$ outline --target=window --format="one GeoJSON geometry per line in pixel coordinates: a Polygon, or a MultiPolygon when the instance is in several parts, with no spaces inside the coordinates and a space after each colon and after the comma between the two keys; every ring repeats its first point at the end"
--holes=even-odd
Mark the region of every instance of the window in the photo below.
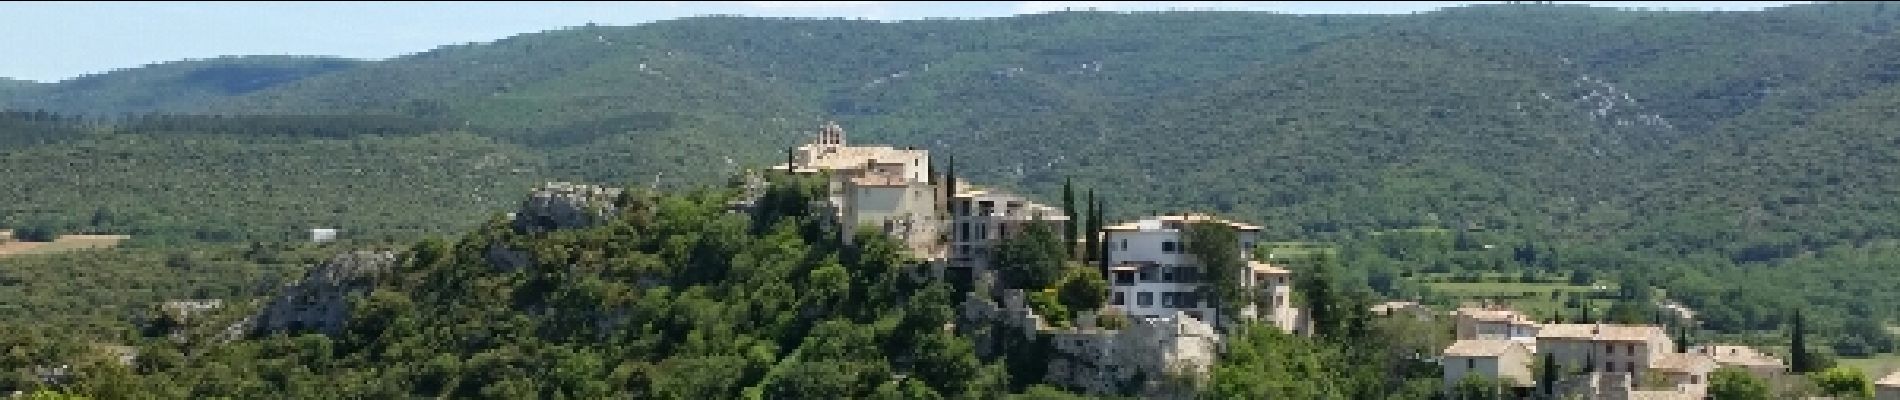
{"type": "Polygon", "coordinates": [[[1630,354],[1633,355],[1637,354],[1636,348],[1636,344],[1629,344],[1626,348],[1626,354],[1630,354]]]}
{"type": "Polygon", "coordinates": [[[1614,344],[1605,344],[1605,353],[1608,354],[1615,354],[1614,348],[1614,344]]]}
{"type": "Polygon", "coordinates": [[[1637,370],[1634,362],[1625,362],[1625,372],[1635,373],[1637,370]]]}
{"type": "Polygon", "coordinates": [[[1148,307],[1153,305],[1153,294],[1149,292],[1141,292],[1137,294],[1137,305],[1143,307],[1148,307]]]}
{"type": "Polygon", "coordinates": [[[1118,306],[1125,304],[1125,293],[1117,291],[1112,293],[1111,303],[1109,304],[1118,306]]]}
{"type": "Polygon", "coordinates": [[[1162,282],[1176,282],[1177,276],[1176,272],[1177,268],[1171,267],[1162,267],[1162,282]]]}
{"type": "Polygon", "coordinates": [[[1162,247],[1162,251],[1165,253],[1172,253],[1176,252],[1177,243],[1172,241],[1165,241],[1161,243],[1162,247]]]}
{"type": "Polygon", "coordinates": [[[1604,367],[1604,372],[1615,372],[1615,364],[1612,362],[1605,362],[1604,367]]]}
{"type": "Polygon", "coordinates": [[[1124,251],[1128,250],[1128,243],[1126,239],[1121,239],[1120,242],[1119,246],[1119,250],[1124,251]]]}
{"type": "Polygon", "coordinates": [[[1690,375],[1690,381],[1689,383],[1693,385],[1701,384],[1701,380],[1699,375],[1690,375]]]}
{"type": "Polygon", "coordinates": [[[1139,267],[1139,279],[1143,282],[1154,282],[1158,274],[1159,267],[1150,265],[1146,266],[1139,267]]]}
{"type": "Polygon", "coordinates": [[[1161,303],[1162,307],[1179,307],[1178,297],[1179,297],[1178,293],[1170,292],[1161,292],[1161,303]]]}
{"type": "Polygon", "coordinates": [[[1476,368],[1475,361],[1477,360],[1474,358],[1467,358],[1466,368],[1470,369],[1471,368],[1476,368]]]}

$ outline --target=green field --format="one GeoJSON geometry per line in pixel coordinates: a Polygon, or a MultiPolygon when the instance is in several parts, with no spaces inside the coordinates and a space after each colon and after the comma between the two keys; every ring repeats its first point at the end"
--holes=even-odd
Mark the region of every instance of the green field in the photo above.
{"type": "Polygon", "coordinates": [[[1842,358],[1838,360],[1840,365],[1854,367],[1867,373],[1870,378],[1877,380],[1895,371],[1900,371],[1900,354],[1883,354],[1870,358],[1842,358]]]}

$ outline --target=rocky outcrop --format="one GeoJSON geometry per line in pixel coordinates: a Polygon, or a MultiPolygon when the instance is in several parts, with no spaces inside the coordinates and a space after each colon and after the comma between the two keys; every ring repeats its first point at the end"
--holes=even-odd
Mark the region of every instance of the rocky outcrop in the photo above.
{"type": "Polygon", "coordinates": [[[339,331],[348,317],[349,304],[347,300],[350,294],[367,291],[373,287],[376,279],[391,269],[398,262],[396,253],[389,251],[356,251],[341,254],[309,271],[304,277],[271,300],[251,321],[255,330],[263,333],[312,331],[332,334],[339,331]]]}
{"type": "Polygon", "coordinates": [[[606,220],[617,212],[614,202],[622,193],[623,189],[562,182],[549,182],[534,190],[523,202],[514,216],[512,226],[517,232],[534,233],[560,229],[585,228],[606,220]]]}

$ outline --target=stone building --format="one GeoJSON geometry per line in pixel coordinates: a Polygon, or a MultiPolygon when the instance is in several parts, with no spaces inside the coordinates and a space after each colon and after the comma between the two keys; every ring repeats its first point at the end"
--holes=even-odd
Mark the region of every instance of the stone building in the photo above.
{"type": "Polygon", "coordinates": [[[1711,357],[1718,366],[1732,366],[1742,368],[1756,376],[1769,381],[1786,375],[1789,367],[1781,359],[1748,346],[1715,344],[1706,345],[1692,346],[1687,349],[1689,353],[1705,355],[1711,357]]]}
{"type": "Polygon", "coordinates": [[[1535,384],[1530,366],[1533,352],[1521,342],[1505,339],[1467,339],[1456,341],[1444,351],[1442,361],[1445,386],[1448,390],[1457,387],[1460,382],[1470,376],[1480,376],[1487,379],[1500,380],[1513,387],[1528,387],[1535,384]]]}
{"type": "Polygon", "coordinates": [[[1453,311],[1455,338],[1460,340],[1481,339],[1498,339],[1518,341],[1524,343],[1535,352],[1540,324],[1519,312],[1497,304],[1468,305],[1453,311]]]}
{"type": "Polygon", "coordinates": [[[828,180],[826,208],[832,220],[842,225],[841,240],[849,244],[858,230],[867,227],[902,241],[917,258],[929,260],[942,258],[944,252],[940,230],[943,220],[938,208],[945,200],[933,181],[929,152],[923,149],[848,145],[845,130],[832,121],[823,126],[813,140],[790,150],[786,164],[774,166],[771,170],[785,173],[826,176],[828,180]]]}
{"type": "Polygon", "coordinates": [[[1900,371],[1896,371],[1875,382],[1876,390],[1876,400],[1900,400],[1900,371]]]}

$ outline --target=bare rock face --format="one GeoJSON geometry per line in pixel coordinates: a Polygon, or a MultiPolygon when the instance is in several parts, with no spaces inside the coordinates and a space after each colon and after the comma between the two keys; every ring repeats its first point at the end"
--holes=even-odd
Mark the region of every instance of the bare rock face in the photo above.
{"type": "Polygon", "coordinates": [[[609,218],[617,211],[613,201],[622,194],[623,189],[562,182],[551,182],[543,185],[532,192],[517,211],[512,226],[517,232],[534,233],[560,229],[586,228],[609,218]]]}
{"type": "Polygon", "coordinates": [[[373,287],[376,278],[389,271],[397,262],[397,253],[389,251],[357,251],[339,254],[323,264],[311,270],[294,285],[287,288],[268,303],[252,321],[258,332],[294,332],[313,331],[333,334],[341,329],[348,316],[349,305],[347,299],[350,294],[366,291],[373,287]]]}

